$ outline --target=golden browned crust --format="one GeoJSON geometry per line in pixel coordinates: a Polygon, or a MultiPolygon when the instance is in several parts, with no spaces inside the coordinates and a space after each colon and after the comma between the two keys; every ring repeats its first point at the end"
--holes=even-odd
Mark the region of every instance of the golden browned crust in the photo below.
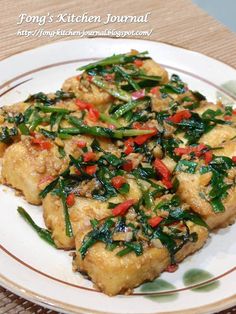
{"type": "MultiPolygon", "coordinates": [[[[112,251],[106,250],[104,244],[100,242],[97,243],[89,249],[84,259],[82,259],[80,254],[78,251],[81,245],[83,236],[88,232],[88,229],[82,232],[78,232],[76,238],[76,244],[77,254],[73,264],[75,270],[78,270],[87,274],[101,291],[110,296],[122,293],[130,292],[134,288],[146,281],[151,281],[161,274],[167,267],[170,263],[170,256],[168,250],[164,247],[160,248],[152,247],[145,248],[143,254],[140,256],[136,256],[133,252],[121,257],[117,256],[116,254],[119,249],[112,251]]],[[[196,232],[198,236],[198,240],[194,243],[188,242],[176,255],[176,261],[178,262],[182,260],[187,256],[193,253],[202,247],[207,239],[208,233],[206,228],[189,223],[189,225],[191,232],[196,232]]]]}

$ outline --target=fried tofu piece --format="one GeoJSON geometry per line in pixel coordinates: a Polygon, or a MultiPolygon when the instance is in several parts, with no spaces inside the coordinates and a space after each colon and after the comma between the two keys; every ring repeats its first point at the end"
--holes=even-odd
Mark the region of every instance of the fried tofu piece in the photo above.
{"type": "Polygon", "coordinates": [[[0,158],[3,157],[4,154],[6,149],[7,149],[8,145],[2,142],[0,142],[0,158]]]}
{"type": "MultiPolygon", "coordinates": [[[[76,96],[78,98],[86,102],[91,103],[96,106],[101,106],[102,107],[112,102],[115,99],[109,93],[101,89],[91,82],[89,80],[89,76],[85,72],[80,75],[72,77],[68,79],[64,82],[62,87],[63,91],[69,92],[73,92],[76,96]]],[[[147,75],[160,76],[162,77],[161,83],[164,84],[168,82],[168,74],[166,70],[153,60],[149,59],[143,61],[143,65],[139,68],[147,75]]]]}
{"type": "MultiPolygon", "coordinates": [[[[204,134],[203,135],[199,141],[200,142],[204,144],[209,145],[213,147],[217,147],[218,146],[222,143],[231,139],[236,136],[236,127],[234,123],[232,125],[222,124],[224,125],[218,124],[209,132],[204,134]]],[[[222,111],[222,115],[217,115],[217,118],[220,119],[224,120],[224,107],[222,106],[217,105],[210,102],[202,101],[200,107],[194,110],[197,113],[201,116],[202,115],[208,110],[217,111],[217,110],[221,110],[222,111]]]]}
{"type": "MultiPolygon", "coordinates": [[[[44,212],[43,214],[45,223],[48,229],[52,231],[52,236],[57,247],[67,250],[75,248],[75,237],[67,237],[65,229],[65,221],[63,208],[61,200],[56,196],[49,193],[43,201],[43,206],[44,212]]],[[[112,211],[108,207],[108,203],[96,200],[83,197],[75,197],[75,203],[69,210],[70,219],[72,226],[74,236],[80,229],[90,225],[90,219],[103,219],[110,215],[112,211]]]]}
{"type": "MultiPolygon", "coordinates": [[[[198,108],[194,109],[193,111],[197,113],[201,116],[208,110],[216,111],[220,109],[222,112],[224,109],[224,108],[211,102],[205,101],[206,100],[202,101],[201,101],[198,108]]],[[[222,117],[221,115],[220,117],[222,117]]]]}
{"type": "MultiPolygon", "coordinates": [[[[198,141],[200,143],[214,147],[221,146],[222,142],[228,141],[232,139],[236,136],[236,125],[234,121],[234,117],[233,115],[231,120],[230,118],[230,124],[216,124],[213,129],[203,134],[202,135],[198,141]]],[[[197,113],[200,117],[209,110],[214,111],[221,110],[222,114],[216,116],[216,118],[224,121],[224,110],[223,106],[222,106],[205,101],[202,101],[199,107],[193,110],[193,112],[197,113]]],[[[174,134],[175,137],[183,142],[183,145],[187,145],[187,139],[185,138],[185,134],[186,133],[182,132],[175,135],[174,134]]],[[[175,129],[172,129],[172,133],[173,133],[175,129]]],[[[168,127],[167,125],[167,129],[171,127],[168,127]]]]}
{"type": "MultiPolygon", "coordinates": [[[[40,191],[56,177],[66,169],[69,164],[69,155],[73,155],[77,159],[83,152],[77,145],[78,141],[83,141],[90,145],[93,140],[92,136],[80,135],[79,136],[75,136],[71,139],[62,141],[58,138],[56,138],[55,142],[50,142],[52,146],[51,148],[42,150],[37,148],[37,146],[31,144],[31,137],[23,137],[21,142],[11,145],[6,151],[3,158],[2,177],[4,183],[22,192],[28,202],[37,205],[41,204],[42,201],[39,196],[40,191]],[[66,155],[64,158],[59,154],[58,147],[62,144],[66,155]]],[[[103,139],[99,141],[102,148],[120,157],[119,151],[109,139],[103,139]]]]}
{"type": "Polygon", "coordinates": [[[146,59],[148,60],[143,60],[143,65],[139,68],[144,71],[146,75],[155,76],[159,76],[162,78],[161,83],[162,84],[166,84],[169,80],[168,76],[168,72],[160,65],[158,63],[151,59],[146,59]]]}
{"type": "Polygon", "coordinates": [[[89,82],[88,79],[88,75],[86,74],[82,74],[84,75],[69,78],[63,83],[62,90],[68,92],[73,92],[76,96],[78,98],[86,102],[91,103],[95,106],[103,106],[108,104],[112,102],[113,98],[110,94],[103,90],[99,88],[94,84],[89,82]]]}
{"type": "Polygon", "coordinates": [[[224,142],[230,140],[236,136],[236,128],[235,126],[227,125],[218,125],[215,127],[209,132],[205,134],[200,138],[199,142],[203,143],[204,144],[212,146],[210,147],[215,147],[219,146],[224,142]]]}
{"type": "MultiPolygon", "coordinates": [[[[216,147],[221,146],[221,144],[232,139],[236,136],[236,126],[232,125],[222,125],[218,124],[210,131],[202,135],[198,141],[200,143],[211,146],[212,147],[216,147]]],[[[175,134],[175,138],[182,141],[183,145],[183,147],[187,145],[187,140],[184,136],[184,133],[180,133],[176,135],[175,134]]]]}
{"type": "Polygon", "coordinates": [[[192,207],[192,209],[202,217],[211,229],[225,227],[230,224],[235,220],[236,216],[236,187],[232,187],[228,192],[228,197],[224,198],[222,202],[225,208],[225,211],[220,213],[215,213],[212,208],[209,202],[208,202],[200,196],[202,189],[207,182],[208,184],[210,180],[209,173],[201,175],[200,173],[191,174],[189,173],[179,172],[176,176],[179,181],[179,185],[177,193],[180,197],[182,201],[184,201],[192,207]]]}
{"type": "Polygon", "coordinates": [[[29,203],[37,205],[41,204],[41,200],[39,196],[40,190],[40,182],[46,178],[54,177],[66,169],[68,163],[65,159],[61,159],[56,144],[49,150],[40,151],[31,146],[29,138],[28,138],[20,142],[11,145],[6,151],[3,158],[2,175],[3,182],[22,192],[26,199],[29,203]]]}
{"type": "MultiPolygon", "coordinates": [[[[159,248],[153,247],[149,247],[145,248],[143,254],[137,257],[134,252],[132,252],[122,257],[117,256],[116,254],[120,249],[117,248],[112,251],[106,250],[104,243],[98,242],[89,249],[84,259],[82,259],[80,254],[78,251],[82,245],[82,240],[89,230],[85,228],[83,231],[77,233],[76,238],[76,248],[77,254],[73,263],[74,269],[87,274],[95,284],[99,290],[110,296],[116,295],[120,293],[131,293],[133,289],[146,281],[152,281],[164,271],[170,264],[170,256],[168,250],[164,247],[159,248]]],[[[197,242],[189,242],[182,247],[180,251],[176,254],[176,261],[179,262],[202,247],[207,239],[208,235],[207,229],[189,222],[188,223],[191,232],[196,232],[198,236],[197,242]]]]}
{"type": "Polygon", "coordinates": [[[13,115],[19,113],[24,113],[24,112],[30,105],[30,103],[24,102],[20,102],[10,105],[6,105],[1,108],[1,112],[2,111],[11,115],[13,115]]]}
{"type": "Polygon", "coordinates": [[[236,139],[232,139],[234,140],[228,141],[222,144],[220,149],[214,150],[214,154],[218,156],[225,156],[231,158],[234,156],[236,156],[236,139]]]}
{"type": "MultiPolygon", "coordinates": [[[[177,172],[176,176],[179,181],[179,185],[177,193],[183,201],[187,203],[196,212],[204,219],[211,229],[225,227],[233,223],[236,217],[236,188],[234,184],[228,191],[228,196],[227,196],[221,200],[225,208],[225,212],[215,213],[212,208],[209,202],[204,199],[201,194],[210,182],[212,173],[208,172],[204,174],[200,174],[198,170],[194,174],[182,172],[177,172]]],[[[214,150],[214,154],[218,156],[224,156],[231,157],[235,156],[236,152],[236,140],[232,140],[223,144],[223,148],[218,150],[214,150]]],[[[230,180],[234,180],[236,173],[235,167],[228,171],[228,177],[230,180]]]]}
{"type": "MultiPolygon", "coordinates": [[[[0,109],[0,133],[2,132],[2,128],[6,127],[10,129],[14,127],[14,123],[8,122],[6,118],[6,116],[11,117],[12,115],[12,117],[20,113],[22,113],[28,108],[29,104],[22,102],[8,106],[4,106],[1,108],[0,109]]],[[[19,134],[15,136],[14,136],[10,142],[0,142],[0,158],[4,156],[5,151],[7,148],[8,147],[14,143],[18,142],[20,140],[20,136],[19,134]]]]}
{"type": "MultiPolygon", "coordinates": [[[[118,195],[115,197],[110,198],[107,202],[79,196],[80,197],[75,197],[75,204],[69,208],[70,222],[71,220],[74,236],[82,227],[90,225],[90,220],[95,219],[100,220],[105,218],[111,214],[111,209],[108,209],[109,202],[120,203],[127,199],[132,199],[137,202],[141,196],[141,192],[136,180],[130,179],[126,179],[130,186],[130,190],[125,197],[121,195],[118,195]]],[[[75,245],[74,237],[71,238],[66,235],[65,228],[65,221],[63,207],[61,200],[56,196],[49,193],[43,201],[44,217],[45,223],[48,229],[52,230],[52,236],[58,248],[69,249],[73,249],[75,245]]],[[[82,194],[86,195],[86,191],[87,189],[89,194],[91,189],[91,184],[97,184],[91,181],[88,184],[78,191],[81,195],[82,194]]]]}

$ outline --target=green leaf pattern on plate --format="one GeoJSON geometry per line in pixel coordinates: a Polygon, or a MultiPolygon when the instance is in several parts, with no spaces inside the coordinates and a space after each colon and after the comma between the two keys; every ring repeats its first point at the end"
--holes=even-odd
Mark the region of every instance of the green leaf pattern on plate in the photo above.
{"type": "MultiPolygon", "coordinates": [[[[148,293],[144,297],[150,300],[157,302],[168,302],[176,300],[178,297],[178,292],[172,291],[178,289],[172,284],[165,280],[161,279],[157,279],[152,282],[145,283],[141,287],[141,292],[148,293]],[[158,294],[160,292],[164,292],[169,291],[171,292],[164,294],[158,294]],[[157,295],[150,295],[151,292],[156,292],[157,295]]],[[[198,292],[209,292],[213,290],[218,288],[220,283],[219,280],[214,281],[205,284],[203,283],[215,277],[211,273],[205,270],[195,268],[189,270],[184,273],[183,278],[183,282],[186,287],[195,285],[200,284],[200,286],[195,288],[190,289],[191,291],[198,292]]]]}

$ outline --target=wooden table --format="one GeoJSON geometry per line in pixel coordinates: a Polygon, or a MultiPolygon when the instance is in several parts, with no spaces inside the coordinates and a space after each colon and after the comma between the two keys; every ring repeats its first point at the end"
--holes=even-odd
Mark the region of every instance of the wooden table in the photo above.
{"type": "MultiPolygon", "coordinates": [[[[139,36],[134,37],[139,38],[159,41],[164,42],[200,52],[220,60],[236,68],[236,35],[219,23],[196,6],[189,0],[121,0],[117,1],[113,0],[82,0],[78,1],[74,0],[43,0],[39,1],[35,0],[1,0],[0,23],[1,38],[0,43],[0,60],[22,51],[40,46],[54,41],[71,39],[71,36],[39,37],[28,36],[28,38],[16,35],[18,31],[30,30],[34,31],[40,27],[48,31],[59,29],[64,30],[97,30],[99,31],[111,28],[119,30],[138,30],[143,31],[152,29],[151,37],[139,36]],[[90,15],[99,15],[104,18],[108,12],[114,15],[142,15],[150,11],[148,23],[138,23],[134,24],[124,23],[123,24],[117,23],[106,25],[99,23],[50,23],[40,26],[32,23],[17,25],[19,15],[24,12],[33,15],[43,15],[48,13],[54,15],[62,13],[73,13],[76,15],[80,15],[87,11],[90,15]]],[[[21,298],[0,287],[0,313],[55,313],[55,312],[44,309],[21,298]]],[[[220,313],[236,313],[236,307],[220,313]]],[[[78,35],[72,38],[78,38],[78,35]]]]}

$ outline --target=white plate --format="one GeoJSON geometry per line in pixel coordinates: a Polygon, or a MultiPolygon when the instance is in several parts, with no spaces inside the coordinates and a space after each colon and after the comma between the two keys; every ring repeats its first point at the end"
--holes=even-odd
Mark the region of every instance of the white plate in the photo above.
{"type": "MultiPolygon", "coordinates": [[[[212,313],[236,304],[236,296],[235,292],[236,284],[236,225],[221,230],[212,236],[202,250],[186,259],[180,266],[179,270],[173,274],[163,273],[160,278],[152,283],[146,284],[136,289],[133,295],[109,297],[95,290],[90,282],[77,273],[73,273],[71,267],[71,258],[67,252],[59,251],[50,247],[38,238],[34,232],[19,216],[16,211],[17,206],[24,206],[39,224],[43,224],[42,208],[28,205],[22,198],[15,196],[14,191],[0,185],[1,212],[0,227],[0,283],[5,287],[25,298],[50,308],[65,312],[81,313],[212,313]]],[[[166,67],[170,73],[177,73],[189,84],[190,88],[198,90],[207,96],[209,100],[216,101],[217,97],[221,97],[225,103],[236,103],[236,70],[220,62],[200,54],[165,44],[150,41],[106,39],[102,39],[85,39],[55,43],[15,55],[0,62],[0,105],[10,104],[24,99],[30,94],[40,91],[48,92],[58,90],[66,78],[76,74],[76,68],[81,65],[106,56],[116,53],[126,52],[133,48],[141,51],[148,50],[153,58],[166,67]]]]}

